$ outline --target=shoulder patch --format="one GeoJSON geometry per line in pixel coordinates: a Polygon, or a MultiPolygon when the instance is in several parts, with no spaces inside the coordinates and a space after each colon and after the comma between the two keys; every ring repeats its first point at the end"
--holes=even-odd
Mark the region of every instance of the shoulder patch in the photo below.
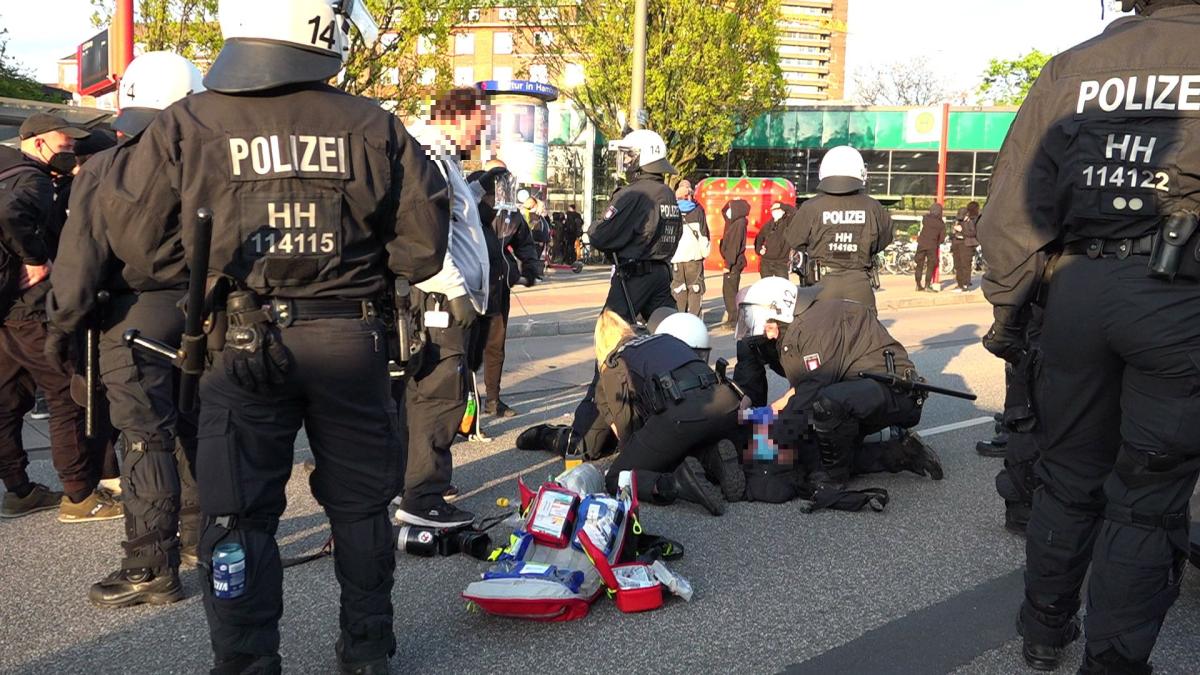
{"type": "Polygon", "coordinates": [[[817,353],[803,356],[803,361],[807,370],[811,372],[817,370],[821,365],[821,358],[819,353],[817,353]]]}
{"type": "Polygon", "coordinates": [[[608,220],[615,216],[618,210],[615,205],[610,205],[606,210],[602,216],[602,220],[608,220]]]}

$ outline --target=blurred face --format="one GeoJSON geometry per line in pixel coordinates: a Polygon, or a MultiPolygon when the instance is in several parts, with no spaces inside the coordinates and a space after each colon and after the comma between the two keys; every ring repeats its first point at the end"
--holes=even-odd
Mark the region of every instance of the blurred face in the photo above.
{"type": "Polygon", "coordinates": [[[764,336],[769,340],[777,340],[780,336],[780,327],[778,323],[774,321],[767,321],[764,330],[764,336]]]}

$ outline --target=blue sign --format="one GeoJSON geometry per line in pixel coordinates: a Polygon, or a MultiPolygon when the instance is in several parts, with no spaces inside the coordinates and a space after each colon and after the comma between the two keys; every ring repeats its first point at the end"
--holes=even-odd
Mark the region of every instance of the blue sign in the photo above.
{"type": "Polygon", "coordinates": [[[551,85],[534,81],[520,80],[503,81],[489,80],[476,83],[478,87],[483,91],[490,94],[512,94],[533,96],[547,102],[556,100],[559,95],[558,89],[551,85]]]}

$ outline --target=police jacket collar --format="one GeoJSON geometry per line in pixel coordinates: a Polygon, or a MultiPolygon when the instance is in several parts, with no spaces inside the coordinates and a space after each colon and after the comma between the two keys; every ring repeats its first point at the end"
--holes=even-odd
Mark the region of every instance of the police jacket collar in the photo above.
{"type": "Polygon", "coordinates": [[[844,176],[830,176],[820,181],[817,187],[817,191],[832,195],[844,195],[851,194],[862,191],[865,187],[864,183],[860,180],[856,178],[844,176]]]}
{"type": "Polygon", "coordinates": [[[235,38],[226,41],[216,60],[204,80],[206,89],[228,94],[245,94],[266,91],[287,85],[311,82],[323,82],[335,76],[342,68],[341,59],[328,54],[273,40],[241,38],[235,38]]]}
{"type": "Polygon", "coordinates": [[[664,175],[660,174],[639,171],[634,176],[634,182],[645,180],[656,181],[654,182],[665,183],[665,179],[664,175]]]}

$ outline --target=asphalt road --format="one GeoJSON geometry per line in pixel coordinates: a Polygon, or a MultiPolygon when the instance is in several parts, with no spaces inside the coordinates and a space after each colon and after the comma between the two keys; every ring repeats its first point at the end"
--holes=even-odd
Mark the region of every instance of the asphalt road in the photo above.
{"type": "MultiPolygon", "coordinates": [[[[1021,597],[1022,540],[1002,529],[1002,506],[991,483],[1001,461],[975,455],[974,442],[991,434],[988,419],[1003,401],[1002,367],[976,343],[989,321],[986,304],[885,313],[892,330],[912,350],[919,369],[935,383],[977,392],[978,403],[931,398],[921,427],[945,463],[946,479],[938,483],[908,474],[863,477],[856,484],[887,487],[893,499],[885,513],[802,513],[797,505],[735,504],[719,519],[688,506],[644,507],[645,528],[683,542],[688,553],[671,567],[692,581],[697,594],[689,604],[673,598],[660,611],[625,616],[603,598],[584,620],[563,624],[522,623],[470,612],[458,593],[487,566],[467,557],[427,559],[399,555],[394,599],[399,650],[392,664],[396,672],[430,673],[517,670],[523,672],[796,673],[1024,673],[1012,620],[1021,597]]],[[[195,571],[184,572],[189,599],[171,606],[103,612],[86,603],[86,586],[113,569],[119,554],[120,522],[60,526],[51,512],[0,523],[0,671],[7,673],[194,673],[206,670],[210,657],[195,571]]],[[[515,476],[544,479],[559,469],[547,456],[514,450],[515,433],[529,424],[570,414],[590,373],[586,337],[510,340],[506,400],[524,414],[486,427],[494,440],[456,445],[456,483],[463,492],[462,505],[481,514],[497,513],[496,498],[516,496],[515,476]]],[[[287,570],[281,648],[286,672],[333,673],[338,591],[329,559],[287,570]]],[[[1192,573],[1167,622],[1154,657],[1158,673],[1194,673],[1200,670],[1200,574],[1192,573]]],[[[317,549],[326,539],[326,521],[309,494],[301,463],[308,455],[301,447],[280,537],[285,557],[317,549]]],[[[38,479],[54,482],[47,459],[35,459],[32,469],[38,479]]],[[[732,337],[722,334],[715,354],[732,354],[732,337]]],[[[1077,644],[1065,662],[1072,673],[1081,655],[1077,644]]]]}

